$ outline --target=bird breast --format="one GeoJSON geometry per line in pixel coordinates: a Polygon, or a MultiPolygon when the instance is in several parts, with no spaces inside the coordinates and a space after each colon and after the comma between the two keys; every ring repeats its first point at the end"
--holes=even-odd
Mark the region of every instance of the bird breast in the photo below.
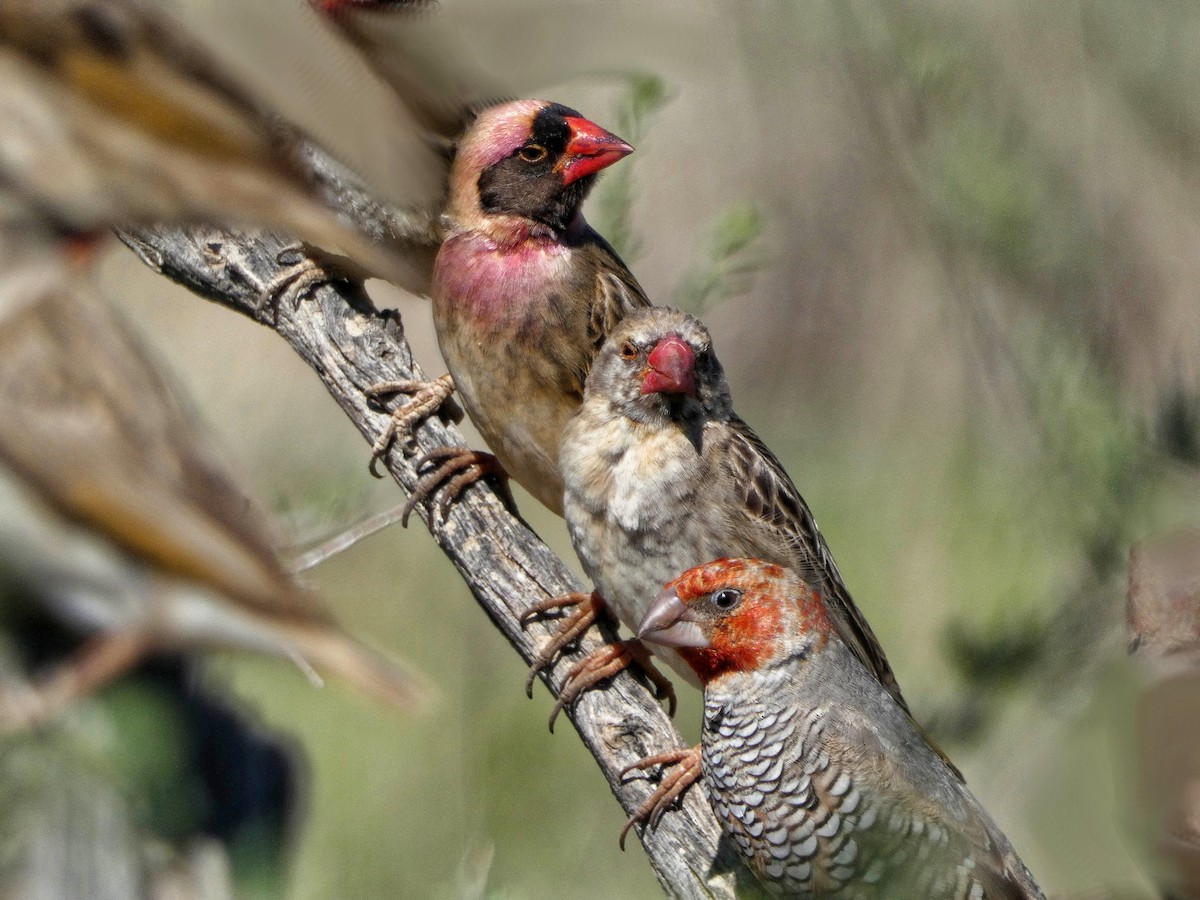
{"type": "Polygon", "coordinates": [[[767,889],[775,895],[845,898],[893,896],[882,888],[904,885],[898,896],[917,896],[938,900],[983,900],[982,887],[969,875],[974,864],[960,837],[945,823],[920,813],[921,802],[905,803],[902,781],[891,784],[884,761],[872,759],[871,748],[858,745],[843,726],[846,699],[835,688],[802,679],[793,665],[754,673],[738,673],[710,684],[706,691],[702,767],[718,818],[767,889]]]}
{"type": "Polygon", "coordinates": [[[628,628],[635,628],[655,595],[666,582],[692,566],[709,561],[716,549],[696,503],[706,479],[706,464],[681,431],[651,427],[586,406],[568,427],[560,459],[565,485],[564,512],[575,549],[588,575],[628,628]]]}

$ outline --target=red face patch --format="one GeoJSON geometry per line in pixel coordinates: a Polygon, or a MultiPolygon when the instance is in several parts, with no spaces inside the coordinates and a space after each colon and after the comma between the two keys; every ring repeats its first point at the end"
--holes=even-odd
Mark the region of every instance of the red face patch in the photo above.
{"type": "Polygon", "coordinates": [[[668,585],[685,604],[696,602],[723,588],[734,588],[742,592],[742,602],[727,615],[714,619],[708,627],[709,646],[704,648],[679,648],[679,652],[705,684],[729,672],[753,670],[769,660],[779,649],[779,642],[791,630],[816,635],[818,647],[826,641],[833,627],[821,598],[809,587],[780,566],[753,559],[722,559],[688,571],[668,585]],[[788,613],[791,603],[798,608],[799,616],[788,613]]]}

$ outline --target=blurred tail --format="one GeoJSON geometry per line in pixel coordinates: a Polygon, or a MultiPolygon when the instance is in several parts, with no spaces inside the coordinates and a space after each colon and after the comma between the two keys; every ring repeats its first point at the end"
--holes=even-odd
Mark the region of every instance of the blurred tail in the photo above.
{"type": "Polygon", "coordinates": [[[419,711],[429,700],[431,692],[420,677],[333,627],[315,628],[309,626],[298,626],[286,630],[299,658],[297,662],[323,673],[330,673],[350,683],[359,690],[391,706],[408,713],[419,711]]]}

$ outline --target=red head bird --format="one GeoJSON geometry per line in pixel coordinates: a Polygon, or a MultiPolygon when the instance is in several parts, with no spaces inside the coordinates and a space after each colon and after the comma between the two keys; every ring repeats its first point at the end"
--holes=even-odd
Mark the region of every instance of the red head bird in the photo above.
{"type": "Polygon", "coordinates": [[[896,896],[951,900],[1025,900],[1044,896],[1001,831],[902,709],[841,640],[816,589],[786,568],[753,559],[722,559],[690,570],[671,582],[646,613],[638,632],[641,639],[676,647],[706,686],[701,768],[719,820],[752,869],[771,893],[792,896],[866,897],[896,896]]]}

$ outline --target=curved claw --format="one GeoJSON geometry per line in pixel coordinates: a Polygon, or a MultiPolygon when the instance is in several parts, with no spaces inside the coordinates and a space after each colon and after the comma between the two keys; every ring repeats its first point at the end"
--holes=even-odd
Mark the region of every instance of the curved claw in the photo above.
{"type": "Polygon", "coordinates": [[[672,808],[678,800],[702,775],[701,745],[697,744],[693,748],[668,751],[641,759],[623,769],[619,774],[622,779],[631,771],[644,770],[657,765],[670,765],[656,788],[629,818],[620,832],[619,845],[621,850],[625,850],[625,840],[628,833],[635,824],[645,821],[648,829],[656,828],[666,811],[672,808]]]}
{"type": "Polygon", "coordinates": [[[389,423],[373,444],[369,470],[374,477],[383,477],[378,468],[378,462],[391,448],[399,438],[407,452],[413,445],[413,430],[416,424],[443,408],[450,400],[454,387],[452,376],[445,374],[432,381],[401,380],[378,383],[367,388],[365,392],[372,400],[378,401],[380,395],[398,393],[410,394],[410,399],[393,411],[389,423]]]}
{"type": "Polygon", "coordinates": [[[553,664],[558,655],[596,621],[599,615],[607,613],[607,608],[597,591],[590,594],[575,592],[548,599],[531,606],[522,613],[519,620],[523,628],[542,614],[575,606],[575,610],[563,618],[558,631],[547,645],[543,647],[530,667],[526,683],[526,696],[532,698],[533,684],[538,674],[553,664]]]}
{"type": "Polygon", "coordinates": [[[549,717],[549,727],[552,734],[557,716],[566,706],[573,703],[581,693],[623,670],[633,663],[635,657],[628,646],[632,641],[622,641],[599,648],[576,663],[568,673],[549,717]]]}
{"type": "Polygon", "coordinates": [[[418,505],[434,495],[439,495],[437,508],[440,515],[444,516],[453,502],[460,496],[465,489],[487,475],[496,476],[498,493],[509,510],[516,514],[516,504],[508,484],[508,476],[494,455],[480,451],[474,451],[464,447],[441,447],[430,451],[419,459],[415,465],[418,470],[432,461],[439,463],[431,472],[421,478],[405,506],[401,520],[403,526],[407,527],[408,518],[418,505]]]}
{"type": "Polygon", "coordinates": [[[676,697],[672,683],[654,666],[649,650],[641,641],[630,639],[603,646],[584,657],[571,668],[567,674],[551,712],[548,725],[552,734],[557,716],[565,708],[576,700],[584,691],[617,674],[636,662],[643,670],[654,686],[656,699],[667,699],[669,715],[673,716],[676,708],[676,697]]]}
{"type": "Polygon", "coordinates": [[[307,253],[305,247],[287,247],[276,255],[276,262],[285,269],[268,282],[261,291],[256,308],[256,312],[279,303],[286,298],[290,298],[292,309],[298,308],[303,299],[319,286],[345,277],[339,275],[334,266],[314,260],[307,253]]]}

